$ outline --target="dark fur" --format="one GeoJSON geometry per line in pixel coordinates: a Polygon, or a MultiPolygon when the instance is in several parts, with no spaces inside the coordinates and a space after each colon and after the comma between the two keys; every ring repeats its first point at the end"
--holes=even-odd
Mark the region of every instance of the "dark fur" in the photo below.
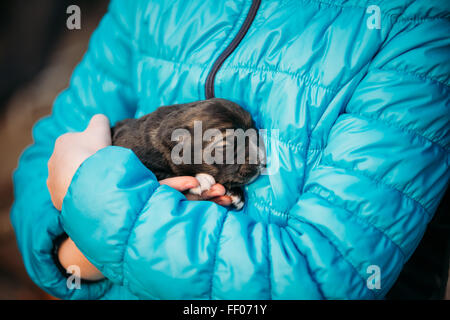
{"type": "MultiPolygon", "coordinates": [[[[186,129],[194,136],[194,121],[202,121],[202,133],[208,129],[215,128],[223,132],[227,129],[246,129],[255,128],[250,114],[238,105],[230,101],[223,99],[212,99],[183,104],[159,107],[156,111],[137,119],[126,119],[117,123],[112,129],[112,144],[132,149],[141,161],[146,166],[154,173],[158,180],[176,176],[194,176],[198,173],[207,173],[214,177],[217,183],[224,185],[229,192],[243,196],[240,188],[259,174],[260,164],[248,164],[248,146],[246,142],[246,164],[209,164],[205,163],[199,164],[174,164],[171,159],[171,151],[178,141],[171,141],[172,133],[175,129],[181,128],[186,129]]],[[[192,160],[194,154],[192,141],[192,160]]],[[[204,148],[209,142],[203,142],[204,148]]]]}

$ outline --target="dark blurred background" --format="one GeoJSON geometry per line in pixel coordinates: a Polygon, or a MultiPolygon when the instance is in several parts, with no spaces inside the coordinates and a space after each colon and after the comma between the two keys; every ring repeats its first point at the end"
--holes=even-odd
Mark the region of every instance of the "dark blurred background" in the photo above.
{"type": "MultiPolygon", "coordinates": [[[[57,94],[67,86],[73,69],[81,59],[87,47],[90,36],[105,12],[108,4],[108,0],[1,0],[0,5],[0,146],[1,154],[0,177],[0,299],[53,299],[31,282],[24,268],[21,257],[16,245],[15,238],[9,219],[9,212],[13,199],[13,192],[11,174],[23,149],[31,143],[31,127],[38,119],[50,113],[52,104],[57,94]],[[66,21],[69,16],[66,12],[67,7],[74,4],[81,8],[81,30],[67,30],[66,21]]],[[[441,299],[446,295],[450,299],[450,289],[446,290],[449,256],[449,236],[450,232],[447,195],[418,249],[406,266],[396,284],[388,295],[388,299],[441,299]]]]}
{"type": "Polygon", "coordinates": [[[57,94],[67,86],[73,69],[81,59],[87,47],[90,36],[107,9],[108,0],[0,0],[0,146],[1,154],[0,177],[0,299],[52,299],[30,280],[24,268],[9,218],[9,212],[13,199],[13,192],[11,174],[23,149],[32,142],[31,135],[31,127],[40,118],[50,113],[52,104],[57,94]],[[66,12],[68,5],[78,5],[81,10],[81,29],[69,30],[66,26],[66,21],[69,16],[66,12]]]}

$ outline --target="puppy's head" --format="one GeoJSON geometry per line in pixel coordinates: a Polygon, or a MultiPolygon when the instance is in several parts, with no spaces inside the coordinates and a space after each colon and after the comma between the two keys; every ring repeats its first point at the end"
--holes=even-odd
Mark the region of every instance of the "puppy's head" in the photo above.
{"type": "Polygon", "coordinates": [[[250,114],[237,104],[227,100],[215,98],[183,105],[171,112],[161,123],[159,135],[162,139],[162,143],[169,152],[165,152],[166,156],[170,154],[170,162],[175,175],[194,175],[198,173],[207,173],[213,176],[217,182],[228,188],[244,185],[254,180],[259,174],[264,157],[263,146],[250,114]]]}

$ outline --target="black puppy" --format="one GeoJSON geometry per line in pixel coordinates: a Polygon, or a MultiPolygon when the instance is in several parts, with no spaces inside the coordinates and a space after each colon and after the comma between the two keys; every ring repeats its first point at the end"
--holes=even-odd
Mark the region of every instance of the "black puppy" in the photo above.
{"type": "Polygon", "coordinates": [[[194,176],[200,181],[200,187],[190,190],[190,193],[200,195],[203,191],[207,190],[215,183],[221,183],[227,190],[227,195],[231,196],[233,206],[238,209],[242,208],[244,199],[241,187],[250,182],[258,176],[264,160],[263,148],[250,114],[238,105],[230,101],[223,99],[214,98],[190,103],[159,107],[156,111],[137,119],[126,119],[117,123],[112,129],[112,144],[132,149],[145,166],[153,172],[158,180],[178,176],[194,176]],[[247,133],[241,139],[237,136],[243,133],[247,133]],[[213,134],[204,136],[208,131],[213,134]]]}

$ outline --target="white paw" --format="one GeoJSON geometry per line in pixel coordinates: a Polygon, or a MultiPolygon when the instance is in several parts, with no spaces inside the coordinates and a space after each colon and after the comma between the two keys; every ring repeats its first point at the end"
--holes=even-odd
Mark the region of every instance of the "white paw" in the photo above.
{"type": "Polygon", "coordinates": [[[244,204],[244,202],[242,200],[240,195],[236,195],[231,193],[228,191],[227,190],[226,194],[228,197],[229,195],[232,200],[232,204],[237,210],[241,210],[244,204]]]}
{"type": "Polygon", "coordinates": [[[200,173],[195,176],[195,177],[199,182],[199,186],[191,189],[190,188],[189,193],[200,196],[203,192],[210,189],[215,183],[215,181],[214,177],[208,174],[204,173],[200,173]]]}

